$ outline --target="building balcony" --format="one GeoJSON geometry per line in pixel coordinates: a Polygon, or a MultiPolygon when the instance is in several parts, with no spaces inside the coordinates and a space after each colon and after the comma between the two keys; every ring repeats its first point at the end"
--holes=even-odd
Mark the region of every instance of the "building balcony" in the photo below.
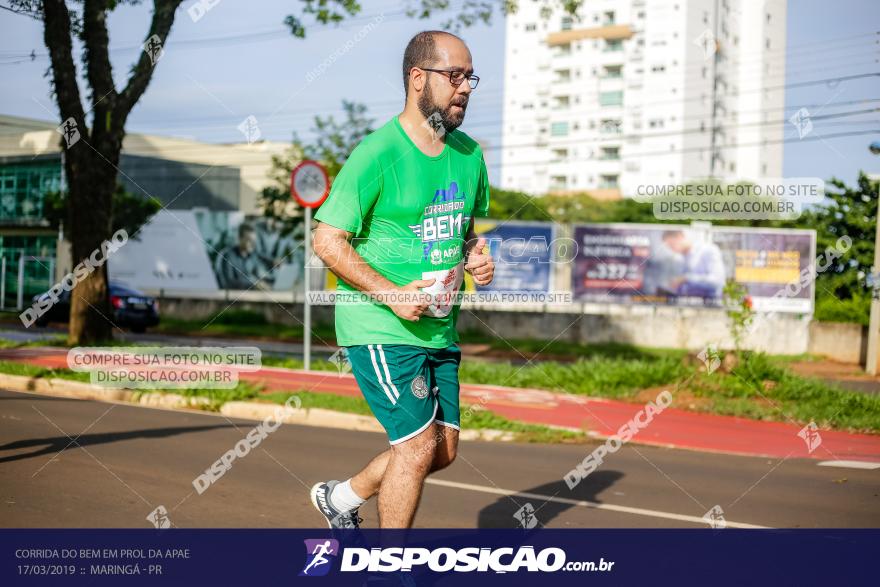
{"type": "Polygon", "coordinates": [[[547,45],[551,47],[586,39],[625,40],[631,38],[634,32],[630,25],[610,25],[606,26],[561,31],[549,34],[546,40],[547,45]]]}
{"type": "Polygon", "coordinates": [[[571,196],[586,193],[592,197],[599,200],[619,200],[622,196],[620,188],[592,188],[570,189],[557,189],[551,184],[548,194],[562,196],[571,196]]]}

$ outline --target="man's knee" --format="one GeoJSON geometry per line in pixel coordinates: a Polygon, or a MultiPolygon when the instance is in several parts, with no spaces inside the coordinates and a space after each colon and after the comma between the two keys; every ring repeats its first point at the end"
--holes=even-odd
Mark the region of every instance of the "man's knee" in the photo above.
{"type": "Polygon", "coordinates": [[[432,471],[436,471],[447,467],[453,463],[457,455],[458,431],[453,428],[442,426],[437,426],[438,430],[437,436],[438,440],[432,471]]]}
{"type": "Polygon", "coordinates": [[[392,449],[397,457],[406,460],[414,472],[427,473],[430,469],[434,461],[437,445],[435,438],[435,426],[431,425],[424,431],[412,438],[393,446],[392,449]]]}

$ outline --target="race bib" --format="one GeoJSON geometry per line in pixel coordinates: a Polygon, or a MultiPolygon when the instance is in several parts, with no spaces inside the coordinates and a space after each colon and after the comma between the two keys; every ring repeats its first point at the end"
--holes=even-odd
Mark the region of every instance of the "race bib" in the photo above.
{"type": "Polygon", "coordinates": [[[452,309],[454,300],[463,280],[464,260],[454,267],[447,269],[423,272],[422,279],[435,279],[434,285],[422,289],[423,292],[431,294],[432,298],[431,304],[423,315],[439,318],[446,317],[452,309]]]}

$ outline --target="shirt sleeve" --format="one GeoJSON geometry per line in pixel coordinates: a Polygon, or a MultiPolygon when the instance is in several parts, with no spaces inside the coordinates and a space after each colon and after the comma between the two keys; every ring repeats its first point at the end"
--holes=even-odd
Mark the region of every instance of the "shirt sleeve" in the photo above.
{"type": "Polygon", "coordinates": [[[484,157],[481,154],[481,169],[480,178],[478,182],[477,192],[475,196],[475,202],[473,214],[474,217],[487,217],[489,213],[489,209],[490,189],[487,168],[484,157]]]}
{"type": "Polygon", "coordinates": [[[357,235],[361,233],[364,220],[377,200],[382,188],[382,174],[380,165],[362,142],[353,151],[334,180],[328,197],[315,214],[316,220],[357,235]]]}

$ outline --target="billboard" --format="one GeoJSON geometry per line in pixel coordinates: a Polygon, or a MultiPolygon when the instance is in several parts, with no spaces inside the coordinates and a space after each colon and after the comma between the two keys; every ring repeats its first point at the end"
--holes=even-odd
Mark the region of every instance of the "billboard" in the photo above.
{"type": "Polygon", "coordinates": [[[301,224],[298,231],[287,235],[277,221],[260,216],[247,216],[239,212],[220,212],[196,209],[192,210],[160,210],[109,261],[110,278],[140,289],[289,291],[302,286],[304,270],[304,254],[301,224]]]}
{"type": "MultiPolygon", "coordinates": [[[[539,222],[517,222],[509,221],[501,222],[481,219],[476,221],[474,228],[476,234],[486,239],[495,264],[494,280],[489,285],[477,287],[478,291],[550,292],[552,283],[552,247],[555,235],[554,227],[551,223],[539,222]]],[[[473,282],[468,273],[467,290],[474,291],[473,282]]]]}
{"type": "Polygon", "coordinates": [[[572,269],[572,291],[576,300],[622,303],[645,303],[684,306],[721,306],[724,286],[729,279],[744,285],[753,301],[754,309],[806,313],[812,312],[814,295],[812,280],[792,293],[779,294],[790,283],[799,282],[802,272],[810,273],[815,255],[815,231],[807,230],[719,227],[700,225],[595,224],[575,226],[573,232],[577,250],[572,269]]]}

